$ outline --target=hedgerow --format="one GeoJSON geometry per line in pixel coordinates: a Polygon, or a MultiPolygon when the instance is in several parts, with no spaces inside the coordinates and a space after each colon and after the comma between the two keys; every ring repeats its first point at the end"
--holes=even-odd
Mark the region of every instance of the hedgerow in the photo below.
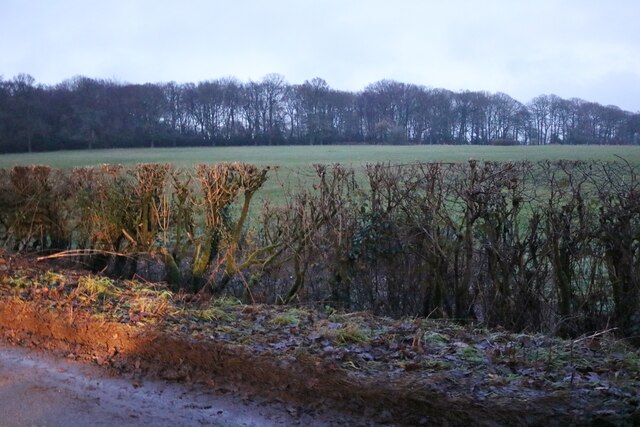
{"type": "Polygon", "coordinates": [[[573,336],[599,329],[616,327],[626,337],[640,336],[640,189],[636,168],[624,162],[471,162],[463,163],[370,164],[361,171],[339,165],[316,165],[311,182],[283,185],[283,200],[251,207],[272,169],[239,163],[200,165],[193,169],[178,169],[168,164],[141,164],[133,167],[103,166],[65,172],[42,166],[20,167],[0,171],[0,243],[17,252],[38,252],[48,257],[73,256],[77,261],[120,277],[140,276],[168,282],[176,291],[225,293],[250,301],[293,304],[314,303],[393,316],[445,317],[517,330],[541,331],[573,336]]]}

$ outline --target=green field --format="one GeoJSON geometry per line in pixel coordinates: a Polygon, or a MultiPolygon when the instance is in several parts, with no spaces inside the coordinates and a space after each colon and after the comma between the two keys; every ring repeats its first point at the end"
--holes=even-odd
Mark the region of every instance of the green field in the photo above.
{"type": "Polygon", "coordinates": [[[470,159],[502,161],[517,160],[569,159],[582,160],[616,160],[618,156],[634,164],[640,164],[640,146],[523,146],[505,147],[483,146],[412,146],[345,145],[341,146],[301,146],[182,148],[124,149],[63,151],[25,154],[8,154],[0,155],[0,168],[6,168],[21,164],[44,164],[60,168],[68,168],[106,163],[129,164],[144,162],[171,162],[181,167],[201,163],[237,161],[290,168],[306,167],[314,163],[338,163],[353,165],[388,161],[402,163],[419,161],[428,162],[432,161],[461,162],[470,159]]]}

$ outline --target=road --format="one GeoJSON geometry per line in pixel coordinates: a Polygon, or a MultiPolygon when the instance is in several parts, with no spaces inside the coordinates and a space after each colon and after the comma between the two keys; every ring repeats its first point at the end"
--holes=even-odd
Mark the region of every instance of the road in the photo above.
{"type": "Polygon", "coordinates": [[[49,427],[88,426],[259,426],[307,425],[341,425],[349,422],[346,418],[340,417],[319,418],[294,407],[281,403],[269,402],[234,392],[225,394],[215,393],[201,386],[170,383],[159,381],[139,381],[118,377],[111,377],[98,367],[23,348],[13,347],[0,342],[0,427],[37,426],[49,427]]]}

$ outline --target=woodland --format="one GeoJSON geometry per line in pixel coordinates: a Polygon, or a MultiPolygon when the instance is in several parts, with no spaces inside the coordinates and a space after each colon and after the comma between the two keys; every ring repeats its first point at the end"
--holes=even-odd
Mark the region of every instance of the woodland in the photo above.
{"type": "Polygon", "coordinates": [[[580,99],[563,99],[555,95],[541,95],[524,104],[504,93],[490,93],[482,91],[453,91],[388,80],[378,81],[357,92],[332,89],[324,79],[315,78],[300,84],[290,84],[280,74],[269,74],[259,81],[242,82],[232,77],[193,83],[161,83],[135,84],[78,76],[54,85],[37,84],[31,75],[21,74],[7,80],[0,78],[0,152],[21,152],[100,148],[263,145],[380,144],[434,144],[533,145],[556,144],[638,144],[640,140],[640,114],[580,99]]]}

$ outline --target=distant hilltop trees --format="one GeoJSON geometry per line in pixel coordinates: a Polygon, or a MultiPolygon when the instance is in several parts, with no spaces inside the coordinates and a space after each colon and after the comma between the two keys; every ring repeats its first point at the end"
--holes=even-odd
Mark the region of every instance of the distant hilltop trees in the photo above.
{"type": "Polygon", "coordinates": [[[300,84],[288,84],[282,75],[269,74],[260,81],[241,82],[234,77],[193,83],[132,84],[78,76],[56,85],[40,85],[29,75],[21,74],[10,80],[0,79],[0,152],[17,152],[73,149],[178,146],[204,146],[365,143],[374,144],[469,144],[504,145],[527,144],[640,144],[640,114],[575,98],[567,100],[554,95],[540,95],[525,105],[503,93],[474,92],[470,91],[455,92],[388,80],[373,83],[358,93],[334,90],[320,77],[300,84]]]}

